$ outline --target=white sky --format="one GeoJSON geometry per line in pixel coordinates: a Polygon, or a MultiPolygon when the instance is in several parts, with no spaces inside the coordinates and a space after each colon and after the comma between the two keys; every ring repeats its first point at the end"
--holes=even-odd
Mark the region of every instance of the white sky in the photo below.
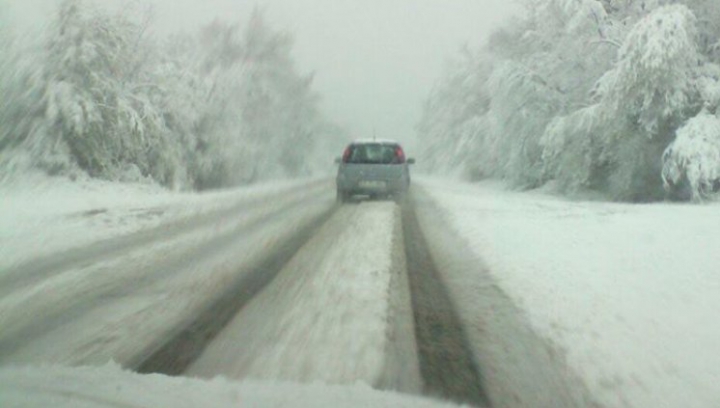
{"type": "MultiPolygon", "coordinates": [[[[302,72],[316,72],[315,88],[323,96],[323,108],[330,118],[347,127],[354,137],[371,137],[375,128],[378,137],[397,139],[412,145],[414,126],[419,119],[422,102],[443,71],[444,64],[465,42],[474,45],[482,43],[489,33],[516,9],[513,0],[145,0],[137,0],[140,5],[153,5],[156,15],[156,26],[163,32],[181,30],[190,31],[216,18],[231,21],[245,21],[256,4],[261,6],[275,28],[289,31],[295,36],[295,57],[302,72]]],[[[0,0],[0,5],[9,6],[12,18],[22,25],[32,25],[49,15],[60,0],[0,0]]]]}

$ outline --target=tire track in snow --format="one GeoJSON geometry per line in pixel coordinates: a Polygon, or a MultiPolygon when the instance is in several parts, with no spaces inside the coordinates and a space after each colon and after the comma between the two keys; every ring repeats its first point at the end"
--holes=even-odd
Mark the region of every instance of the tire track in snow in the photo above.
{"type": "Polygon", "coordinates": [[[175,334],[166,339],[162,344],[151,345],[145,353],[128,366],[140,373],[160,373],[168,375],[180,375],[200,356],[207,346],[248,302],[271,282],[296,253],[300,250],[330,217],[337,207],[333,208],[327,212],[323,213],[291,236],[277,243],[277,249],[265,257],[256,265],[252,266],[252,272],[239,278],[235,282],[231,282],[223,293],[208,304],[207,308],[190,321],[175,329],[175,334]]]}
{"type": "Polygon", "coordinates": [[[443,282],[435,267],[416,215],[412,197],[408,197],[402,208],[402,219],[407,265],[415,324],[415,332],[418,349],[420,368],[426,394],[461,403],[482,407],[490,407],[489,399],[483,387],[480,371],[477,367],[462,324],[443,282]]]}
{"type": "MultiPolygon", "coordinates": [[[[37,310],[24,308],[22,302],[5,310],[5,327],[0,336],[0,362],[13,356],[17,349],[24,347],[28,339],[37,338],[87,313],[96,305],[118,296],[124,296],[133,291],[171,277],[186,266],[202,259],[222,252],[232,245],[239,234],[247,234],[260,229],[270,220],[279,216],[293,207],[305,205],[313,201],[314,197],[301,194],[287,202],[271,206],[267,212],[258,216],[252,215],[220,234],[190,247],[182,253],[160,258],[154,263],[140,265],[129,273],[121,273],[116,276],[110,275],[109,279],[98,280],[80,292],[71,295],[52,287],[42,301],[49,304],[39,307],[37,302],[33,305],[37,310]],[[31,314],[32,319],[24,318],[31,314]]],[[[112,251],[108,255],[111,259],[115,258],[122,259],[123,254],[112,251]]],[[[200,228],[197,219],[189,222],[199,227],[188,232],[189,235],[200,228]]],[[[208,222],[207,217],[200,217],[204,222],[208,222]]],[[[43,275],[51,274],[51,271],[44,271],[43,275]]],[[[223,213],[229,218],[232,214],[223,213]]],[[[214,212],[215,218],[220,215],[214,212]]],[[[219,218],[213,222],[221,222],[219,218]]],[[[172,237],[164,237],[170,241],[172,237]]]]}
{"type": "Polygon", "coordinates": [[[414,192],[414,208],[429,245],[430,255],[445,284],[446,289],[456,303],[458,315],[464,327],[474,361],[484,371],[483,384],[493,407],[504,408],[526,407],[549,408],[560,408],[599,407],[585,386],[566,364],[564,352],[537,334],[528,320],[525,311],[512,301],[498,282],[495,273],[487,268],[482,259],[476,254],[462,235],[455,231],[447,215],[422,185],[416,185],[414,192]]]}
{"type": "Polygon", "coordinates": [[[320,381],[335,384],[354,384],[362,382],[377,388],[417,394],[421,389],[414,338],[408,285],[405,279],[404,257],[399,208],[390,202],[364,202],[357,205],[343,205],[283,269],[275,280],[236,315],[185,374],[208,378],[220,375],[228,378],[299,382],[303,383],[320,381]]]}

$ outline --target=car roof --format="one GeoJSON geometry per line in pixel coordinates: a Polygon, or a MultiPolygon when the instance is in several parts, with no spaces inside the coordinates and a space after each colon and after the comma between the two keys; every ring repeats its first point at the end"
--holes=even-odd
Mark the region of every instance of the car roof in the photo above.
{"type": "Polygon", "coordinates": [[[399,145],[398,141],[387,139],[358,139],[354,141],[351,144],[355,145],[360,144],[392,144],[399,145]]]}

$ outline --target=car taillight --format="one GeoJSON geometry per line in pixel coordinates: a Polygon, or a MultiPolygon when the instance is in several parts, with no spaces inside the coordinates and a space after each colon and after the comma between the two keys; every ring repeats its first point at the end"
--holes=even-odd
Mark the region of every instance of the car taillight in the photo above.
{"type": "Polygon", "coordinates": [[[396,147],[395,151],[395,155],[398,160],[400,163],[404,163],[405,161],[405,156],[404,152],[401,147],[396,147]]]}
{"type": "Polygon", "coordinates": [[[349,160],[351,154],[351,150],[349,146],[345,149],[345,150],[342,156],[342,159],[343,163],[347,163],[349,160]]]}

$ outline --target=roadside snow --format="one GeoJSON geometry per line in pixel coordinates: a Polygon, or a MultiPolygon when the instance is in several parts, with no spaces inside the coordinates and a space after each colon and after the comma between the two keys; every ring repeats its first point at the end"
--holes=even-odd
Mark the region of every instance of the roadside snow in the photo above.
{"type": "Polygon", "coordinates": [[[189,218],[236,205],[239,201],[248,201],[292,190],[302,183],[297,181],[280,181],[209,193],[174,192],[149,184],[115,183],[92,179],[74,181],[64,178],[29,174],[25,176],[5,179],[0,182],[0,276],[7,270],[25,261],[72,248],[81,247],[97,241],[131,233],[173,221],[189,218]]]}
{"type": "Polygon", "coordinates": [[[317,383],[303,385],[291,383],[275,383],[252,381],[234,382],[221,378],[206,381],[181,377],[169,377],[161,375],[141,375],[122,370],[117,365],[107,365],[102,367],[82,368],[49,367],[27,368],[0,368],[0,404],[5,408],[47,407],[62,408],[145,407],[161,408],[290,407],[326,407],[349,408],[363,407],[414,408],[439,408],[456,406],[427,399],[374,390],[366,385],[334,386],[317,383]]]}
{"type": "MultiPolygon", "coordinates": [[[[563,354],[567,364],[582,380],[603,406],[643,408],[666,407],[720,407],[720,327],[717,323],[717,312],[720,308],[720,206],[712,204],[702,206],[669,204],[633,205],[569,201],[539,193],[519,193],[507,191],[497,184],[470,185],[437,180],[423,180],[420,184],[446,213],[450,226],[458,232],[487,267],[495,282],[527,315],[535,331],[563,354]]],[[[469,287],[481,278],[468,267],[465,279],[469,287]]]]}

